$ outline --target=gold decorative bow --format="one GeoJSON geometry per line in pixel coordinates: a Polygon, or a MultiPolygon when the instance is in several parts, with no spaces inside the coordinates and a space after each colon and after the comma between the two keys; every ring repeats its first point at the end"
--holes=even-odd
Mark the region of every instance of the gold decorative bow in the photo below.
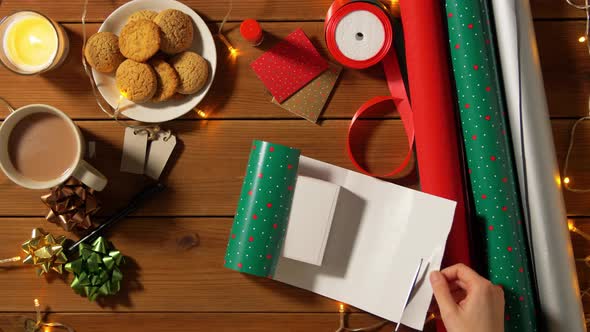
{"type": "Polygon", "coordinates": [[[63,245],[66,239],[65,236],[60,236],[56,238],[49,233],[45,232],[40,228],[33,229],[31,239],[23,243],[22,248],[24,252],[29,255],[23,260],[23,263],[28,264],[36,265],[37,267],[36,271],[38,276],[53,270],[59,273],[63,273],[63,265],[67,262],[67,258],[63,250],[63,245]]]}
{"type": "Polygon", "coordinates": [[[100,205],[94,194],[94,190],[88,187],[75,178],[71,178],[63,184],[52,188],[50,193],[41,197],[44,204],[48,206],[50,210],[46,218],[50,222],[55,223],[67,231],[71,231],[76,228],[85,229],[90,228],[92,224],[91,217],[99,211],[100,205]]]}

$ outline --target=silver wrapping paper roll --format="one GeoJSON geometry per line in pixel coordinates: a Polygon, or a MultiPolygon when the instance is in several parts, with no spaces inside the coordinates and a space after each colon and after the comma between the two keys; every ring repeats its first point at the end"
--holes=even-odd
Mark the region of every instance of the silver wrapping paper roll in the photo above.
{"type": "Polygon", "coordinates": [[[528,0],[492,0],[496,28],[513,145],[522,197],[526,200],[525,189],[528,194],[528,203],[523,201],[523,206],[527,207],[527,222],[534,269],[539,293],[540,307],[546,330],[550,332],[573,332],[586,331],[585,323],[570,237],[567,226],[567,218],[561,190],[561,185],[539,59],[530,7],[528,0]],[[521,134],[521,122],[520,107],[522,107],[522,137],[521,134]]]}

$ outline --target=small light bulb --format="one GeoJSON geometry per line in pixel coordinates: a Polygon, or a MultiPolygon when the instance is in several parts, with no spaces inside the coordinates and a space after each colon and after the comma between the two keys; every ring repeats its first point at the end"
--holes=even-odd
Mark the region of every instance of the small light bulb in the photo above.
{"type": "Polygon", "coordinates": [[[565,177],[563,180],[563,181],[565,184],[569,184],[570,182],[570,178],[569,177],[565,177]]]}
{"type": "Polygon", "coordinates": [[[586,40],[586,36],[582,36],[578,38],[578,40],[580,43],[584,43],[586,40]]]}
{"type": "Polygon", "coordinates": [[[39,307],[40,306],[39,301],[38,299],[34,299],[34,303],[35,307],[39,307]]]}
{"type": "Polygon", "coordinates": [[[342,313],[344,312],[344,306],[341,302],[339,305],[339,312],[342,313]]]}
{"type": "Polygon", "coordinates": [[[199,109],[198,111],[197,109],[197,115],[202,118],[206,118],[207,116],[207,114],[203,111],[199,109]]]}
{"type": "Polygon", "coordinates": [[[569,219],[568,222],[568,230],[571,231],[575,231],[576,228],[573,222],[573,220],[569,219]]]}
{"type": "Polygon", "coordinates": [[[218,35],[220,39],[224,44],[227,48],[230,53],[230,56],[235,57],[238,55],[238,50],[232,46],[232,45],[222,33],[218,34],[218,35]]]}

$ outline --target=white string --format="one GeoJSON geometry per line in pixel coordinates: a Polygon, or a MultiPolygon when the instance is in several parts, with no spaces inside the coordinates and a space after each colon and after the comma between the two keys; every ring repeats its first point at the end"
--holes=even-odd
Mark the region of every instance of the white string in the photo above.
{"type": "Polygon", "coordinates": [[[233,53],[235,49],[227,39],[222,32],[223,32],[223,28],[225,24],[229,18],[233,9],[233,0],[229,0],[229,8],[221,23],[220,24],[217,35],[218,37],[228,49],[229,51],[233,53]]]}
{"type": "Polygon", "coordinates": [[[588,4],[586,1],[585,5],[581,5],[577,4],[570,0],[566,0],[567,3],[571,6],[577,9],[585,10],[588,9],[588,4]]]}
{"type": "MultiPolygon", "coordinates": [[[[575,133],[577,128],[583,121],[590,120],[590,97],[589,95],[588,105],[589,111],[588,115],[580,118],[575,122],[571,129],[568,148],[565,159],[562,174],[564,179],[568,178],[567,173],[569,165],[569,161],[575,142],[575,133]]],[[[590,31],[590,9],[589,0],[584,0],[584,4],[582,5],[575,3],[571,0],[565,0],[569,5],[577,9],[584,10],[586,15],[586,21],[585,34],[584,34],[586,45],[589,54],[590,56],[590,41],[589,37],[590,31]]],[[[563,184],[565,189],[571,192],[578,193],[589,193],[590,189],[583,189],[573,188],[572,184],[564,181],[563,184]]]]}
{"type": "Polygon", "coordinates": [[[7,108],[10,113],[13,113],[15,110],[5,99],[0,97],[0,104],[1,104],[7,108]]]}
{"type": "Polygon", "coordinates": [[[54,322],[52,323],[44,322],[39,303],[38,299],[34,300],[36,315],[36,319],[34,320],[29,318],[24,321],[24,332],[37,332],[44,331],[61,330],[65,330],[69,332],[76,332],[73,328],[65,324],[54,322]]]}
{"type": "MultiPolygon", "coordinates": [[[[579,124],[586,120],[590,120],[590,97],[589,95],[588,105],[589,111],[588,115],[577,120],[572,127],[569,140],[568,149],[566,155],[562,174],[564,179],[567,178],[567,174],[570,156],[575,142],[575,133],[579,124]]],[[[590,19],[590,7],[587,0],[584,1],[584,5],[579,5],[574,3],[570,0],[565,0],[569,5],[580,10],[585,10],[586,16],[586,26],[584,35],[587,49],[590,55],[590,43],[589,39],[590,19]]],[[[573,188],[569,183],[564,183],[564,188],[570,192],[579,193],[586,193],[590,192],[590,189],[581,189],[573,188]]],[[[587,288],[581,292],[580,297],[582,301],[586,295],[590,295],[590,288],[587,288]]],[[[586,265],[590,267],[590,256],[588,256],[583,259],[576,259],[576,261],[584,261],[586,265]]],[[[585,321],[586,327],[590,327],[590,315],[585,314],[585,321]]],[[[579,231],[575,231],[584,238],[586,234],[579,231]]]]}
{"type": "Polygon", "coordinates": [[[9,263],[17,262],[21,260],[22,258],[19,256],[15,256],[13,257],[4,259],[0,259],[0,264],[9,263]]]}
{"type": "Polygon", "coordinates": [[[228,11],[222,20],[222,21],[220,24],[218,31],[218,35],[222,35],[222,31],[223,27],[229,18],[231,13],[233,9],[233,0],[229,0],[229,7],[228,11]]]}
{"type": "MultiPolygon", "coordinates": [[[[573,149],[575,141],[575,133],[577,128],[579,124],[586,120],[590,120],[590,96],[589,99],[589,115],[578,119],[574,124],[572,128],[570,133],[569,144],[566,155],[564,163],[563,171],[563,175],[564,179],[568,177],[567,174],[569,165],[569,161],[571,153],[573,149]]],[[[569,191],[576,193],[586,193],[590,192],[590,189],[581,189],[573,188],[570,183],[564,183],[564,187],[569,191]]]]}

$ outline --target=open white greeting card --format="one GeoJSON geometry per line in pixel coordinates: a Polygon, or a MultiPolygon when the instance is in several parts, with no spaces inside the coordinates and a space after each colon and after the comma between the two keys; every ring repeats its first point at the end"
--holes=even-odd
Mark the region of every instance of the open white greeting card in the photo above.
{"type": "Polygon", "coordinates": [[[432,291],[428,278],[429,273],[440,268],[446,242],[453,220],[456,203],[452,201],[386,182],[301,155],[299,163],[299,174],[283,249],[283,256],[279,259],[273,279],[346,303],[389,320],[422,330],[432,297],[432,291]],[[408,292],[412,286],[414,275],[422,258],[423,262],[413,294],[405,310],[404,306],[408,292]]]}

